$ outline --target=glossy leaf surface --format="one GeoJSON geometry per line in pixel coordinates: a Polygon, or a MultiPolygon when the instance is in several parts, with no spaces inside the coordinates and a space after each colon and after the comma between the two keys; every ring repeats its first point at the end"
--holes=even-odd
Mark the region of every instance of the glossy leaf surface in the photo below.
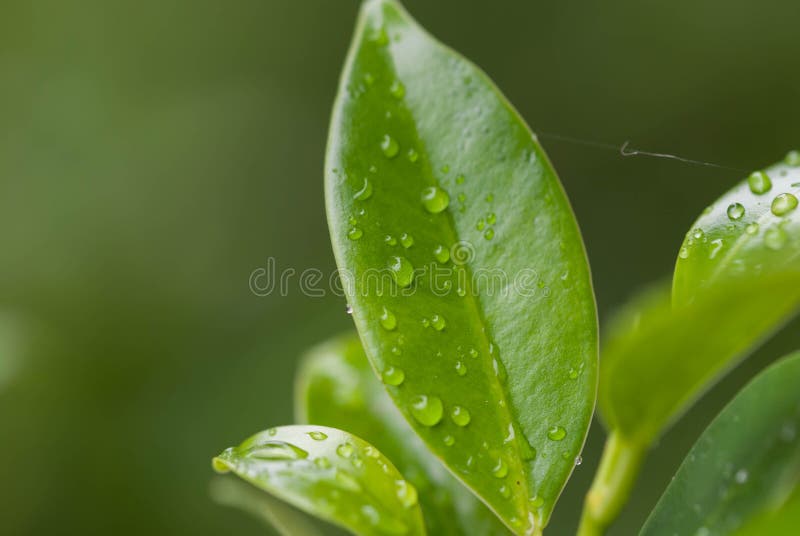
{"type": "Polygon", "coordinates": [[[609,330],[603,352],[603,367],[601,372],[599,408],[606,425],[642,448],[646,448],[712,384],[769,333],[778,328],[795,311],[800,300],[800,274],[763,277],[743,285],[721,284],[690,305],[672,307],[668,286],[662,286],[642,294],[619,313],[609,330]]]}
{"type": "Polygon", "coordinates": [[[592,413],[596,380],[596,314],[588,267],[577,224],[555,172],[532,133],[484,73],[425,33],[394,0],[371,0],[364,3],[334,109],[326,165],[326,201],[333,247],[355,323],[369,358],[398,407],[432,451],[517,533],[536,532],[545,524],[582,448],[592,413]],[[456,449],[445,441],[454,437],[456,449]]]}
{"type": "MultiPolygon", "coordinates": [[[[393,461],[397,468],[417,488],[428,533],[445,536],[476,534],[487,536],[508,534],[508,530],[484,505],[445,469],[416,435],[394,405],[371,369],[358,337],[354,334],[336,338],[311,350],[303,361],[296,383],[296,419],[301,422],[324,425],[346,430],[368,441],[393,461]]],[[[452,443],[452,448],[457,449],[459,445],[452,443]]]]}
{"type": "Polygon", "coordinates": [[[221,473],[231,472],[299,509],[364,536],[413,535],[426,535],[417,496],[417,491],[377,449],[360,439],[345,432],[328,427],[295,425],[275,428],[256,434],[238,446],[227,449],[214,460],[214,468],[221,473]]]}
{"type": "Polygon", "coordinates": [[[699,291],[721,281],[735,279],[748,280],[762,273],[777,272],[800,273],[800,210],[797,203],[800,198],[800,153],[792,150],[784,160],[762,171],[755,172],[724,195],[697,220],[687,235],[679,254],[675,270],[673,291],[675,303],[679,305],[691,301],[699,291]]]}
{"type": "Polygon", "coordinates": [[[760,534],[790,534],[797,530],[795,525],[791,532],[773,532],[776,526],[797,513],[797,501],[800,490],[800,386],[800,354],[795,354],[764,371],[737,395],[704,432],[683,463],[642,530],[642,536],[655,536],[681,534],[730,535],[739,530],[760,534]]]}

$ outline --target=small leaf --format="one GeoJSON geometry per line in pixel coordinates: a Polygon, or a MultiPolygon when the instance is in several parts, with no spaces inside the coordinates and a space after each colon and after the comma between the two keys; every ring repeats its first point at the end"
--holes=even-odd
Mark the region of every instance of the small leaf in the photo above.
{"type": "Polygon", "coordinates": [[[319,426],[301,426],[295,425],[275,428],[256,434],[238,446],[227,449],[213,461],[214,468],[221,473],[232,471],[245,480],[301,510],[365,536],[412,535],[426,535],[415,488],[407,482],[392,464],[372,446],[356,437],[336,429],[319,426]]]}
{"type": "Polygon", "coordinates": [[[676,305],[689,302],[703,289],[723,280],[749,279],[763,272],[800,272],[800,211],[797,207],[800,196],[800,165],[793,150],[785,160],[762,171],[756,171],[724,195],[697,220],[688,233],[678,256],[674,277],[673,294],[676,305]]]}
{"type": "Polygon", "coordinates": [[[333,246],[349,305],[368,357],[400,410],[431,450],[516,533],[537,532],[544,526],[582,448],[593,410],[597,361],[596,313],[588,266],[576,221],[557,177],[536,138],[484,73],[426,33],[392,0],[365,1],[334,108],[326,164],[326,203],[333,246]],[[461,425],[451,417],[460,407],[469,414],[469,424],[461,425]],[[459,449],[448,447],[446,438],[453,437],[459,449]]]}
{"type": "MultiPolygon", "coordinates": [[[[428,533],[443,536],[456,536],[466,534],[478,534],[487,536],[508,534],[507,528],[487,508],[445,469],[416,435],[394,405],[372,371],[358,337],[353,334],[336,338],[311,350],[304,359],[296,381],[296,419],[301,422],[315,423],[347,430],[371,443],[393,461],[399,470],[417,489],[428,533]]],[[[458,449],[459,445],[452,439],[451,448],[458,449]]]]}
{"type": "MultiPolygon", "coordinates": [[[[748,531],[767,527],[788,512],[798,513],[798,497],[800,487],[800,352],[779,362],[760,374],[738,394],[705,431],[690,452],[644,526],[641,535],[648,536],[683,534],[728,535],[745,526],[748,531]]],[[[790,534],[797,530],[794,525],[791,532],[756,531],[755,534],[790,534]]]]}
{"type": "Polygon", "coordinates": [[[619,433],[629,441],[645,449],[712,384],[767,334],[776,329],[795,311],[800,300],[800,274],[765,276],[742,285],[720,283],[693,303],[672,307],[668,287],[661,286],[642,294],[619,313],[609,330],[603,350],[603,366],[601,370],[599,409],[608,428],[619,433]]]}

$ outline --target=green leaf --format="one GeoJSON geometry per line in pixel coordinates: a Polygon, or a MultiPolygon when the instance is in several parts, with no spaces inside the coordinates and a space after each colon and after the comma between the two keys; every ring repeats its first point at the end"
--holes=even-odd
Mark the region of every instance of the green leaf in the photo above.
{"type": "Polygon", "coordinates": [[[612,323],[604,343],[600,385],[599,410],[608,428],[625,437],[627,441],[645,449],[710,386],[769,333],[778,328],[795,311],[800,300],[800,274],[783,274],[762,277],[742,285],[721,283],[705,292],[701,298],[690,304],[675,307],[671,303],[669,289],[663,285],[642,294],[624,308],[612,323]]]}
{"type": "MultiPolygon", "coordinates": [[[[800,388],[800,353],[796,353],[764,371],[739,393],[704,432],[683,463],[646,523],[641,534],[647,536],[682,534],[730,535],[744,526],[747,531],[768,527],[786,514],[797,515],[800,489],[800,388]]],[[[755,531],[758,534],[790,534],[796,531],[796,524],[790,532],[755,531]]]]}
{"type": "Polygon", "coordinates": [[[365,1],[334,108],[326,164],[326,203],[334,250],[355,323],[371,364],[382,377],[391,397],[430,449],[516,533],[537,532],[544,526],[581,450],[593,411],[597,363],[596,313],[588,266],[576,221],[552,166],[530,130],[483,72],[426,34],[394,0],[365,1]]]}
{"type": "Polygon", "coordinates": [[[336,338],[309,351],[298,374],[295,389],[296,397],[296,417],[298,421],[324,425],[347,430],[371,443],[393,461],[398,469],[417,489],[428,533],[442,536],[472,534],[488,536],[509,534],[507,529],[493,514],[443,467],[416,435],[391,401],[370,367],[358,337],[353,334],[336,338]]]}
{"type": "Polygon", "coordinates": [[[426,535],[416,490],[378,450],[361,439],[342,431],[328,427],[295,425],[275,428],[256,434],[238,446],[227,449],[212,461],[214,468],[222,473],[231,471],[245,480],[303,511],[364,536],[415,535],[426,535]]]}
{"type": "Polygon", "coordinates": [[[673,293],[675,304],[691,302],[699,291],[720,281],[752,278],[754,274],[766,272],[800,272],[800,211],[797,207],[800,194],[800,153],[792,150],[785,160],[762,171],[755,172],[724,195],[701,215],[687,235],[679,254],[674,274],[673,293]]]}

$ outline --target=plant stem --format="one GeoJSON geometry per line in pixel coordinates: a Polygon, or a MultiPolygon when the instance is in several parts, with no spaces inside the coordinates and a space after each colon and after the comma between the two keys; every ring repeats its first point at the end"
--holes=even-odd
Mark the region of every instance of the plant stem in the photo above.
{"type": "Polygon", "coordinates": [[[608,438],[601,459],[600,464],[591,487],[586,496],[583,512],[577,536],[601,536],[617,516],[627,501],[644,457],[645,449],[622,438],[617,431],[613,431],[608,438]]]}

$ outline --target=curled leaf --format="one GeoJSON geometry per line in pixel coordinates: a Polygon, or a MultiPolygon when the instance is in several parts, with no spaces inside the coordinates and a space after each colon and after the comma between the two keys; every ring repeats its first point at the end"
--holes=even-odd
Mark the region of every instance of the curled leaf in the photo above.
{"type": "Polygon", "coordinates": [[[232,472],[254,485],[301,510],[364,536],[426,535],[416,490],[375,447],[348,433],[328,427],[295,425],[273,428],[255,435],[238,446],[227,449],[212,461],[214,468],[221,473],[232,472]]]}

